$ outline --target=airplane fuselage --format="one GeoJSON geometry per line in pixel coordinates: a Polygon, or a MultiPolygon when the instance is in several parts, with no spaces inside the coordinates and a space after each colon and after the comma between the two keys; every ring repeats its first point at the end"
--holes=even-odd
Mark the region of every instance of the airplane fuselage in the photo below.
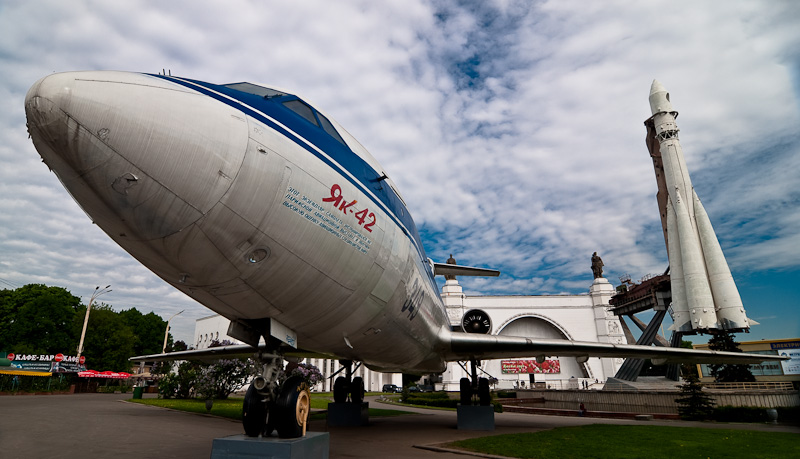
{"type": "Polygon", "coordinates": [[[449,333],[449,322],[413,221],[391,181],[374,158],[336,122],[292,94],[244,83],[224,86],[160,75],[101,71],[54,74],[38,81],[30,90],[25,101],[31,137],[44,160],[95,223],[117,243],[165,281],[207,307],[233,321],[252,322],[271,317],[297,333],[297,344],[304,349],[361,361],[386,370],[443,371],[441,336],[449,333]]]}

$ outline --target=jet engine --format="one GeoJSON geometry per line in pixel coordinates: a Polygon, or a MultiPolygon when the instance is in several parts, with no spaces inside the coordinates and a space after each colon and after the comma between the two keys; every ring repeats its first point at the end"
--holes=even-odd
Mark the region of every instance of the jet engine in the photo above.
{"type": "Polygon", "coordinates": [[[490,334],[492,329],[491,319],[487,313],[481,310],[473,309],[464,314],[462,318],[461,325],[463,331],[467,333],[484,334],[490,334]]]}

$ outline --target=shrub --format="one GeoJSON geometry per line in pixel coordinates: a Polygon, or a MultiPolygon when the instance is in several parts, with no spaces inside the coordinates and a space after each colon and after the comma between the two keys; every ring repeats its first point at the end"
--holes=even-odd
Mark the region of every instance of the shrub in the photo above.
{"type": "Polygon", "coordinates": [[[161,378],[159,382],[159,396],[163,398],[189,398],[194,392],[194,383],[197,378],[198,369],[198,365],[192,362],[185,361],[181,363],[178,367],[177,373],[169,374],[161,378]]]}
{"type": "Polygon", "coordinates": [[[766,412],[766,408],[731,406],[721,406],[715,408],[712,415],[713,420],[721,422],[765,422],[768,420],[766,412]]]}
{"type": "Polygon", "coordinates": [[[0,392],[43,392],[64,391],[68,390],[70,385],[73,384],[76,377],[71,374],[61,374],[50,377],[45,377],[4,374],[0,376],[0,392]]]}
{"type": "Polygon", "coordinates": [[[310,389],[324,379],[319,369],[315,366],[309,363],[300,363],[293,365],[287,366],[285,378],[287,379],[292,376],[300,376],[308,385],[310,389]]]}
{"type": "MultiPolygon", "coordinates": [[[[712,417],[714,421],[723,422],[737,422],[760,423],[769,421],[767,413],[768,408],[758,407],[721,406],[714,409],[712,417]]],[[[785,423],[797,423],[800,419],[800,407],[781,407],[775,408],[778,413],[778,422],[785,423]]]]}
{"type": "Polygon", "coordinates": [[[403,399],[404,403],[416,405],[437,407],[456,408],[460,400],[454,399],[450,399],[449,395],[445,392],[433,392],[431,393],[417,393],[409,394],[403,399]]]}
{"type": "Polygon", "coordinates": [[[796,424],[800,423],[800,406],[795,406],[791,407],[780,407],[776,408],[778,413],[778,421],[782,423],[792,423],[796,424]]]}
{"type": "Polygon", "coordinates": [[[253,372],[254,365],[250,359],[222,359],[212,364],[199,368],[196,372],[197,377],[194,383],[195,393],[201,397],[207,399],[226,399],[230,393],[242,387],[253,372]]]}
{"type": "Polygon", "coordinates": [[[101,386],[97,388],[97,393],[113,393],[117,392],[126,393],[131,389],[125,385],[110,385],[108,386],[101,386]]]}

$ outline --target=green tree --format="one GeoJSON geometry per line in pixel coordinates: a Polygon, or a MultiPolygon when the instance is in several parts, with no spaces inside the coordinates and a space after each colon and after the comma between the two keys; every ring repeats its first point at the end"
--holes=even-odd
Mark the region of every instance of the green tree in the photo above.
{"type": "MultiPolygon", "coordinates": [[[[755,378],[749,368],[748,364],[711,364],[709,369],[716,382],[754,382],[755,378]]],[[[742,352],[738,344],[734,339],[733,334],[727,330],[716,333],[708,342],[710,350],[734,352],[742,352]]]]}
{"type": "MultiPolygon", "coordinates": [[[[102,371],[130,371],[131,365],[128,359],[134,355],[134,349],[135,335],[120,316],[108,304],[102,303],[93,307],[90,312],[89,321],[84,342],[84,350],[83,354],[86,358],[86,367],[102,371]]],[[[75,327],[82,327],[85,307],[78,312],[78,319],[75,323],[75,327]]]]}
{"type": "Polygon", "coordinates": [[[147,314],[143,314],[135,308],[120,311],[119,314],[125,324],[130,328],[134,335],[134,355],[144,355],[161,353],[163,344],[163,339],[166,328],[166,322],[159,316],[152,312],[147,314]]]}
{"type": "Polygon", "coordinates": [[[168,343],[167,350],[167,352],[172,352],[183,351],[188,350],[188,346],[183,340],[179,340],[173,343],[168,343]]]}
{"type": "Polygon", "coordinates": [[[711,397],[702,391],[703,385],[701,384],[694,365],[683,365],[681,368],[684,380],[684,384],[681,386],[680,391],[682,396],[674,401],[679,404],[678,411],[681,418],[688,420],[705,420],[710,418],[714,410],[714,403],[711,397]]]}
{"type": "Polygon", "coordinates": [[[4,290],[0,292],[0,346],[18,353],[39,353],[43,354],[66,353],[75,350],[77,346],[77,336],[72,325],[80,306],[80,299],[61,287],[49,287],[42,284],[30,284],[14,290],[4,290]]]}

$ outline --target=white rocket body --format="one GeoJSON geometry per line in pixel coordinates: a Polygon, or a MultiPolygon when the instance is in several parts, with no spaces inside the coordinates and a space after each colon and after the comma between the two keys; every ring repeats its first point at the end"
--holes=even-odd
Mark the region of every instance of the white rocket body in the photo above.
{"type": "Polygon", "coordinates": [[[649,100],[657,139],[659,143],[667,192],[666,220],[668,253],[670,263],[672,292],[673,325],[670,329],[681,332],[700,331],[714,329],[748,329],[750,325],[755,323],[746,317],[741,298],[708,216],[694,190],[684,159],[678,136],[678,130],[675,120],[677,113],[671,106],[668,91],[655,79],[650,90],[649,100]]]}

